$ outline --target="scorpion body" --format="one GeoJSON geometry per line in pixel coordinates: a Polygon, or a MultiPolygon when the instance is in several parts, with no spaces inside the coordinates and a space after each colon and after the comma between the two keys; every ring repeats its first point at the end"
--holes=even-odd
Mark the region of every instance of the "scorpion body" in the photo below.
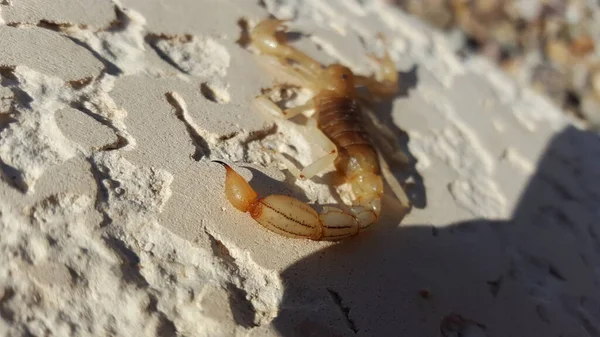
{"type": "Polygon", "coordinates": [[[219,162],[226,167],[225,193],[230,203],[240,211],[247,212],[261,225],[272,231],[288,237],[335,241],[356,235],[377,222],[381,209],[381,196],[383,192],[383,183],[377,152],[369,140],[360,118],[357,86],[365,86],[376,97],[387,97],[395,93],[397,86],[397,75],[393,62],[387,53],[379,61],[381,66],[379,80],[374,76],[367,77],[353,74],[350,69],[339,64],[334,64],[324,68],[317,62],[298,50],[286,44],[285,34],[280,29],[284,24],[279,20],[265,20],[258,24],[251,34],[253,45],[263,54],[274,56],[286,65],[293,63],[293,68],[290,72],[306,83],[317,94],[304,105],[282,111],[266,97],[260,95],[257,100],[262,108],[289,118],[308,110],[315,111],[310,121],[315,127],[314,139],[328,153],[300,171],[283,158],[291,172],[301,179],[307,179],[334,163],[337,172],[351,187],[353,206],[347,211],[334,207],[325,206],[320,214],[300,200],[284,195],[259,196],[246,180],[225,163],[219,162]]]}

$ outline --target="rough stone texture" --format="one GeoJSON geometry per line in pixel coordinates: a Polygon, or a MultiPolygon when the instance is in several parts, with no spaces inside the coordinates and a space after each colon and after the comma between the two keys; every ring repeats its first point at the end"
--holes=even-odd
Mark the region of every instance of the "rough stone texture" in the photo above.
{"type": "Polygon", "coordinates": [[[2,64],[9,65],[24,65],[30,68],[37,69],[41,68],[46,70],[47,75],[57,76],[65,80],[76,80],[96,75],[102,70],[102,63],[87,51],[76,44],[73,40],[55,33],[49,30],[37,27],[29,27],[21,29],[17,29],[7,26],[0,26],[0,35],[2,39],[3,48],[2,53],[2,64]],[[33,48],[23,41],[38,41],[37,48],[33,48]],[[52,54],[40,55],[40,50],[52,50],[52,54]]]}
{"type": "Polygon", "coordinates": [[[600,209],[600,142],[597,135],[580,129],[545,99],[515,83],[492,65],[477,57],[459,61],[443,36],[405,14],[376,2],[328,1],[199,2],[195,1],[85,1],[46,12],[44,1],[0,1],[0,303],[0,335],[15,336],[111,335],[206,336],[600,336],[600,209]],[[380,49],[374,36],[382,31],[400,72],[402,91],[392,102],[375,106],[371,112],[394,149],[407,145],[420,176],[409,190],[416,207],[404,219],[391,193],[384,196],[382,217],[375,230],[338,244],[286,239],[269,232],[230,206],[222,193],[224,172],[212,159],[230,161],[262,194],[281,193],[319,204],[340,203],[327,172],[310,181],[294,181],[267,149],[287,153],[304,166],[321,154],[306,135],[306,126],[253,112],[252,99],[274,82],[267,63],[236,43],[241,33],[240,22],[255,23],[269,15],[293,19],[292,26],[308,35],[293,43],[325,63],[339,61],[366,75],[373,70],[366,53],[380,49]]]}
{"type": "Polygon", "coordinates": [[[99,27],[108,25],[114,18],[114,4],[108,0],[83,0],[79,1],[59,0],[50,1],[36,0],[21,1],[3,0],[0,5],[4,5],[2,17],[7,24],[36,24],[42,21],[62,23],[66,22],[76,24],[94,26],[99,27]]]}

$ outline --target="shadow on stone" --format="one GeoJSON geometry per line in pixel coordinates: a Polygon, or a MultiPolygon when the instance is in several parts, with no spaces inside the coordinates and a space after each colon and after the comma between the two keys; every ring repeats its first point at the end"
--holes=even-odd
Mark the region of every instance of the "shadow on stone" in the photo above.
{"type": "Polygon", "coordinates": [[[417,86],[418,82],[417,71],[417,66],[413,66],[409,71],[403,72],[398,72],[398,90],[396,96],[377,102],[366,102],[363,111],[363,120],[368,131],[371,140],[389,166],[393,175],[404,188],[409,199],[413,207],[420,208],[425,208],[427,204],[427,200],[425,191],[423,178],[417,171],[415,167],[417,160],[411,153],[408,147],[409,138],[407,133],[403,130],[399,128],[393,120],[392,112],[394,111],[393,103],[401,104],[402,100],[397,99],[408,97],[409,91],[417,86]]]}
{"type": "Polygon", "coordinates": [[[25,181],[23,176],[23,172],[7,164],[0,160],[0,177],[4,180],[11,186],[24,194],[28,191],[29,187],[25,181]]]}
{"type": "Polygon", "coordinates": [[[568,127],[551,140],[511,219],[504,221],[480,219],[435,227],[427,224],[397,226],[393,207],[383,207],[385,213],[378,228],[357,237],[319,251],[292,265],[281,274],[286,291],[277,317],[272,324],[285,337],[316,335],[328,336],[599,336],[600,330],[600,217],[600,138],[595,134],[568,127]]]}

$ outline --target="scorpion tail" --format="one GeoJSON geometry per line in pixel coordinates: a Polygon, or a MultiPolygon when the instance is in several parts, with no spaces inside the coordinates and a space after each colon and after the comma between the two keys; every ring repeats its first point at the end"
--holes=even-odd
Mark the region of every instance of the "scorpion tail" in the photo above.
{"type": "Polygon", "coordinates": [[[229,202],[238,210],[249,213],[254,220],[267,229],[281,235],[293,238],[301,238],[313,240],[321,240],[336,241],[353,236],[366,229],[377,220],[379,200],[378,197],[365,205],[369,207],[355,206],[350,213],[334,207],[325,207],[323,213],[319,214],[309,205],[293,197],[275,194],[264,197],[260,197],[242,176],[237,173],[228,165],[219,161],[214,161],[226,167],[225,191],[229,202]]]}
{"type": "Polygon", "coordinates": [[[243,212],[248,212],[254,220],[267,229],[284,236],[295,238],[304,238],[314,240],[321,240],[323,237],[323,228],[318,214],[307,204],[301,201],[291,197],[282,195],[270,195],[261,199],[247,181],[228,165],[219,161],[214,161],[224,166],[226,170],[225,191],[228,200],[235,208],[243,212]]]}

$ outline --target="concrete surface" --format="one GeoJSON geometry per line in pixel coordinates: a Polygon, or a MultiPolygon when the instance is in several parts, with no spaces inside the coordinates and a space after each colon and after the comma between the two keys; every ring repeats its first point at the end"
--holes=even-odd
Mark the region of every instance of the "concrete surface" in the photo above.
{"type": "MultiPolygon", "coordinates": [[[[192,1],[124,0],[70,1],[4,0],[0,6],[0,336],[136,336],[600,336],[600,142],[597,135],[582,130],[545,99],[513,82],[494,66],[479,58],[458,58],[444,36],[403,13],[375,1],[192,1]],[[391,192],[384,196],[382,220],[374,230],[340,244],[287,239],[267,231],[228,204],[223,193],[224,171],[210,160],[221,159],[235,166],[262,194],[283,193],[317,204],[340,203],[327,172],[310,181],[296,181],[266,149],[278,149],[305,165],[320,154],[297,121],[282,121],[251,110],[252,100],[278,76],[271,64],[238,43],[244,21],[251,26],[269,15],[293,19],[294,30],[302,33],[294,43],[324,63],[341,62],[366,75],[374,70],[366,54],[381,48],[374,37],[381,31],[400,72],[401,93],[391,101],[377,105],[367,112],[380,126],[389,153],[405,147],[417,163],[411,175],[396,169],[396,179],[408,182],[415,207],[404,219],[391,192]]],[[[297,92],[296,102],[307,95],[297,92]]]]}

